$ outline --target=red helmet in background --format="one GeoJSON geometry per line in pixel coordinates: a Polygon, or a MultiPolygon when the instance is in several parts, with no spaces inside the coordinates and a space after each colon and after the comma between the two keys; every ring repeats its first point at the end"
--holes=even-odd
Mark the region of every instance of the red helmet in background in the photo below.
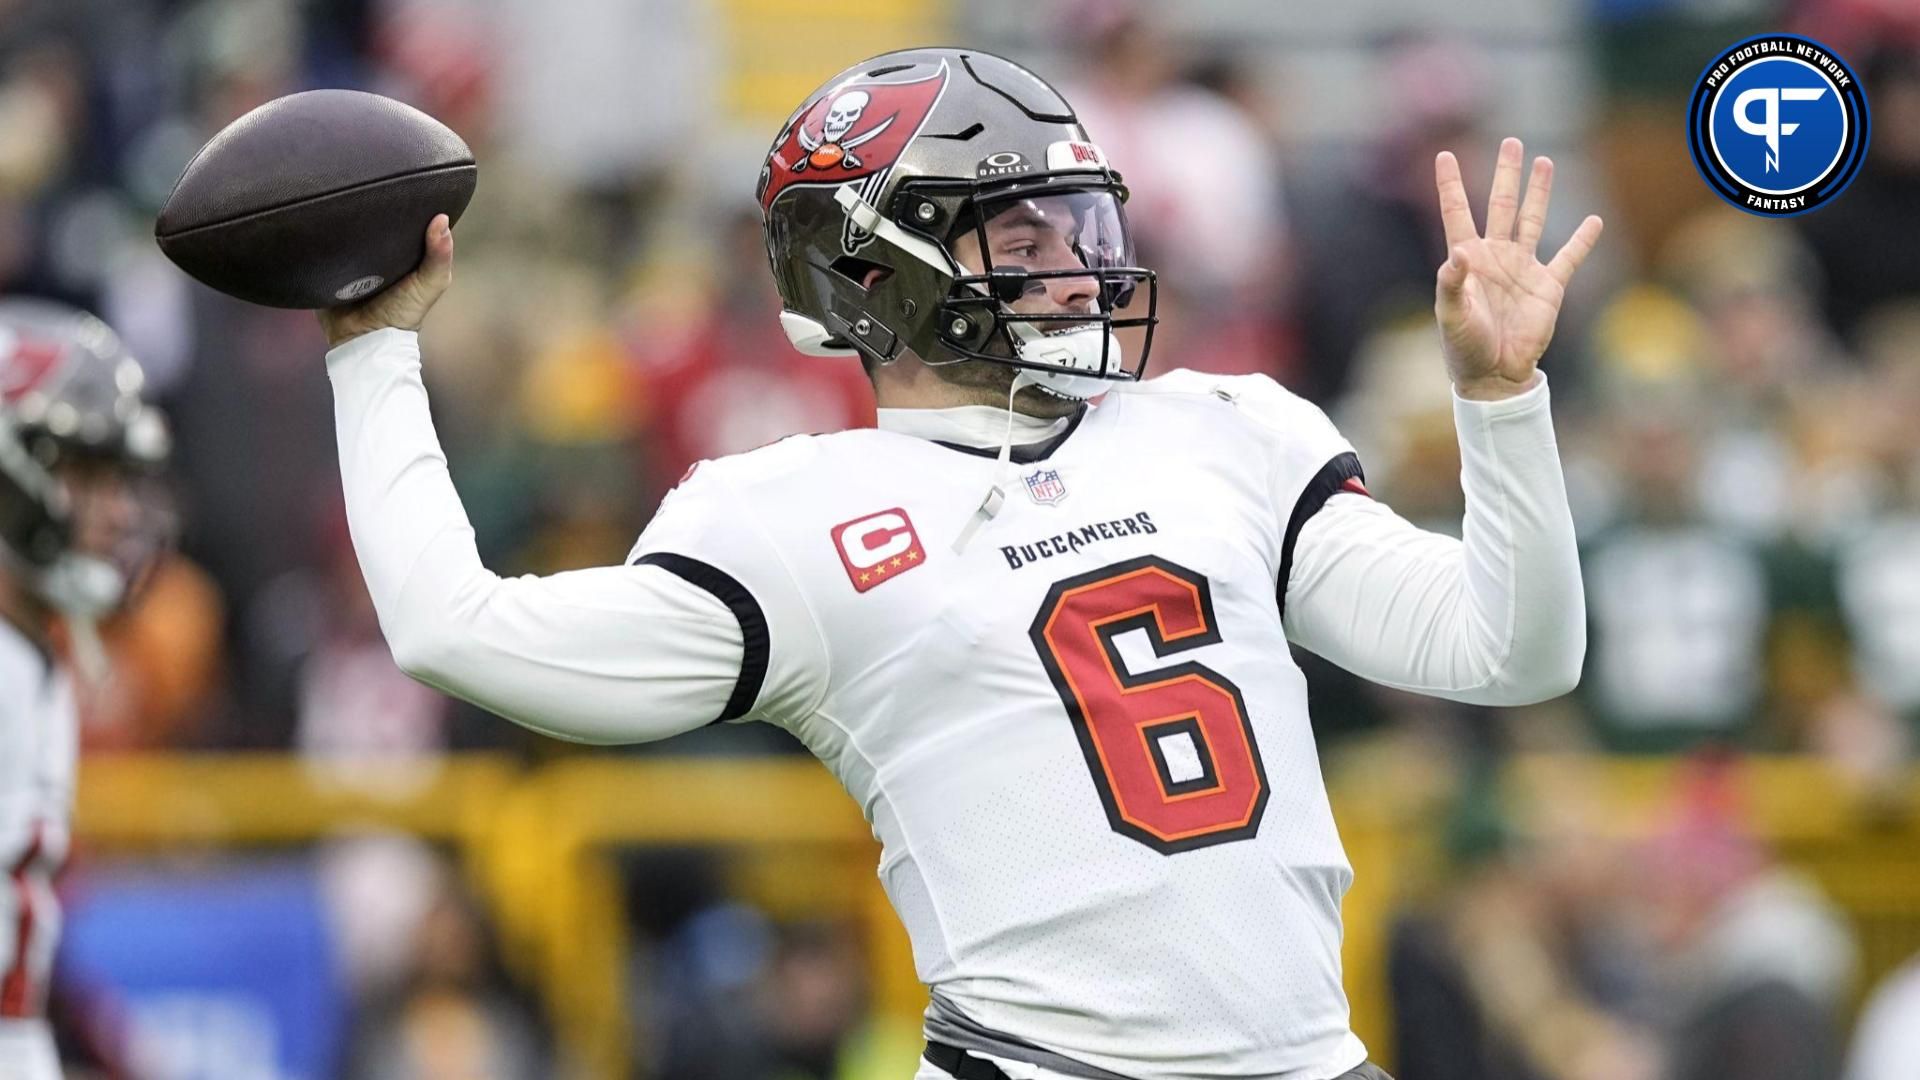
{"type": "Polygon", "coordinates": [[[19,298],[0,300],[0,570],[14,575],[54,608],[71,615],[96,619],[116,609],[172,536],[174,515],[158,483],[171,451],[171,437],[161,413],[143,398],[144,372],[107,324],[82,310],[47,301],[19,298]],[[126,483],[114,502],[120,509],[98,544],[81,544],[85,513],[72,478],[87,469],[103,470],[126,483]]]}

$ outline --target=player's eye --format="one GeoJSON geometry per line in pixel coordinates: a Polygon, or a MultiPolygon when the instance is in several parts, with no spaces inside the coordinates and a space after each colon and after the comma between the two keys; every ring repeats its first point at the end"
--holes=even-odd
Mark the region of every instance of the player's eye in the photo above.
{"type": "Polygon", "coordinates": [[[1018,259],[1035,259],[1038,255],[1038,245],[1028,240],[1007,245],[1002,253],[1018,259]]]}

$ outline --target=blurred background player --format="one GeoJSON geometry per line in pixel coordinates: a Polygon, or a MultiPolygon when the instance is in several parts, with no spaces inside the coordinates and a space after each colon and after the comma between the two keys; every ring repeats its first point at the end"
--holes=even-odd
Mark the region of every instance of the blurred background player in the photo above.
{"type": "Polygon", "coordinates": [[[170,525],[155,484],[169,453],[169,437],[160,415],[141,398],[143,371],[104,322],[79,310],[43,300],[0,299],[0,875],[0,1075],[10,1080],[54,1080],[61,1071],[46,1010],[61,917],[53,882],[69,851],[79,734],[76,685],[69,664],[94,686],[110,678],[95,623],[122,607],[162,549],[170,525]]]}

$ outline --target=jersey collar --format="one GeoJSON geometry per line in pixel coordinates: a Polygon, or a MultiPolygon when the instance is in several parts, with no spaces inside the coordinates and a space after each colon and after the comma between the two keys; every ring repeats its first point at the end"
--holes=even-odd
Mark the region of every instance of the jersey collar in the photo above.
{"type": "MultiPolygon", "coordinates": [[[[1006,408],[975,405],[936,409],[884,408],[877,410],[877,423],[881,429],[928,440],[952,450],[991,458],[996,457],[1009,420],[1006,408]]],[[[1070,416],[1048,420],[1018,414],[1014,415],[1012,461],[1020,465],[1046,459],[1072,434],[1090,408],[1084,404],[1070,416]]]]}

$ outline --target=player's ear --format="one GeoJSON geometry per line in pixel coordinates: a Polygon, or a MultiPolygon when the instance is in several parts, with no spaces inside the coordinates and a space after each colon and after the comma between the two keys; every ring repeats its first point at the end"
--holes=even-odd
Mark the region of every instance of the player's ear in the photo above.
{"type": "Polygon", "coordinates": [[[869,292],[892,275],[892,269],[884,264],[851,255],[843,255],[833,261],[829,268],[835,275],[869,292]]]}

